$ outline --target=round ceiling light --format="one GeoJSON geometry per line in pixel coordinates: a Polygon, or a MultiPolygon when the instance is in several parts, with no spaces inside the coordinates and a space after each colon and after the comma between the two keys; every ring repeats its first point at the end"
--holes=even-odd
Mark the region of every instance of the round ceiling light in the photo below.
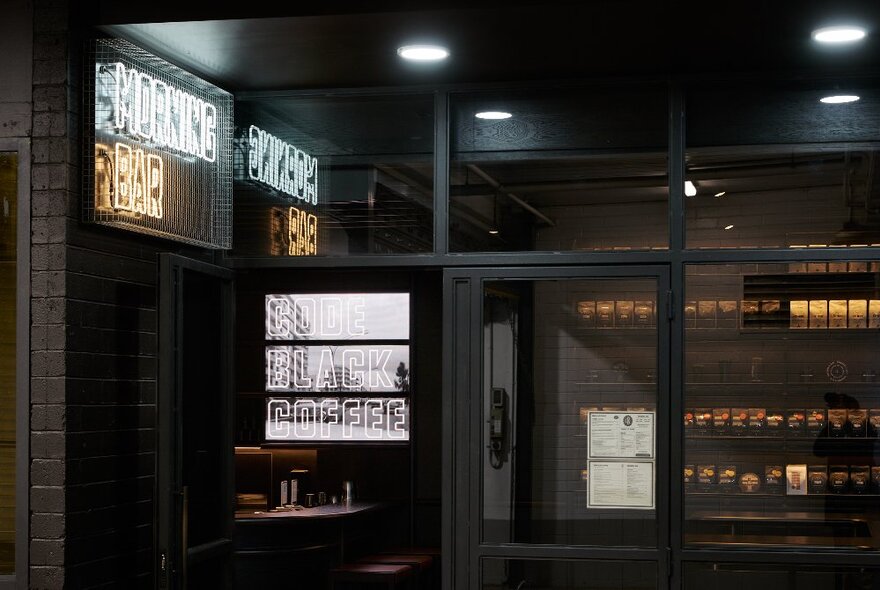
{"type": "Polygon", "coordinates": [[[826,104],[842,104],[854,102],[860,100],[860,97],[856,95],[835,95],[831,96],[827,96],[820,99],[820,102],[826,104]]]}
{"type": "Polygon", "coordinates": [[[500,111],[483,111],[475,114],[475,117],[479,119],[492,120],[501,120],[511,118],[512,114],[508,112],[500,111]]]}
{"type": "Polygon", "coordinates": [[[398,48],[397,52],[399,56],[406,60],[426,62],[437,61],[441,61],[449,56],[449,49],[438,45],[423,45],[407,45],[398,48]]]}
{"type": "Polygon", "coordinates": [[[861,40],[866,36],[866,32],[864,28],[853,26],[833,26],[816,29],[812,33],[812,38],[819,43],[828,44],[841,44],[850,43],[861,40]]]}

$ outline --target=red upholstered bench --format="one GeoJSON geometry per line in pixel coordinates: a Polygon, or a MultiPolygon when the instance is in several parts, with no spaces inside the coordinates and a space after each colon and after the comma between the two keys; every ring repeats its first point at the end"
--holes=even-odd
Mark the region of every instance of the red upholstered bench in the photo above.
{"type": "Polygon", "coordinates": [[[413,569],[410,565],[374,563],[355,563],[343,565],[330,571],[330,584],[331,590],[346,587],[354,587],[358,588],[362,585],[383,585],[390,590],[402,589],[412,579],[413,569]],[[349,586],[340,586],[344,584],[349,586]]]}
{"type": "Polygon", "coordinates": [[[358,563],[392,564],[397,565],[406,565],[412,567],[414,571],[415,588],[419,590],[427,590],[434,584],[431,584],[431,567],[433,563],[432,557],[428,555],[402,554],[375,554],[362,558],[358,563]]]}

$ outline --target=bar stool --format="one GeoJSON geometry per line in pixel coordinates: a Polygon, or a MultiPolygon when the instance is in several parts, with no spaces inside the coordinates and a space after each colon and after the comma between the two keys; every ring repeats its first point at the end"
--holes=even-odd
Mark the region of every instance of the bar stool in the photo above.
{"type": "Polygon", "coordinates": [[[419,590],[425,590],[434,584],[430,584],[430,572],[433,560],[430,556],[426,555],[377,554],[365,557],[359,560],[358,563],[384,564],[395,565],[405,565],[413,568],[414,574],[415,588],[419,590]]]}
{"type": "Polygon", "coordinates": [[[363,585],[383,585],[389,590],[395,590],[406,588],[413,575],[413,568],[407,565],[371,563],[355,563],[351,564],[345,564],[335,569],[330,571],[330,589],[334,590],[351,585],[359,589],[363,585]],[[337,586],[340,582],[344,586],[337,586]]]}

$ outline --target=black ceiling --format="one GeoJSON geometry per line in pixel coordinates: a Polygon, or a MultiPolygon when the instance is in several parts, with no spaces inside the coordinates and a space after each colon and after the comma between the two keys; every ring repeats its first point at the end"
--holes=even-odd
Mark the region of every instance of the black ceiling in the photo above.
{"type": "Polygon", "coordinates": [[[368,8],[348,2],[286,3],[267,8],[242,4],[235,8],[200,9],[197,5],[178,6],[159,0],[149,3],[96,2],[86,21],[111,34],[121,36],[231,91],[373,86],[386,86],[651,75],[788,71],[823,76],[852,72],[876,74],[880,71],[880,3],[876,0],[784,0],[717,2],[626,0],[583,1],[535,5],[521,2],[467,2],[432,2],[427,9],[408,10],[403,2],[376,2],[368,8]],[[810,41],[810,31],[817,26],[850,20],[869,28],[869,39],[851,48],[822,49],[810,41]],[[449,46],[453,54],[446,63],[423,66],[402,63],[395,51],[400,44],[429,38],[449,46]]]}

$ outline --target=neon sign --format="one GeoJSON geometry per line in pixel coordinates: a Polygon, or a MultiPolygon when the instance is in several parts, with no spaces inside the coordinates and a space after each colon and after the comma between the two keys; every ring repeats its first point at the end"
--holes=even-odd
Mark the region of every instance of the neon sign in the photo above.
{"type": "Polygon", "coordinates": [[[266,440],[351,441],[405,441],[409,439],[409,403],[407,398],[270,398],[267,403],[266,440]]]}
{"type": "Polygon", "coordinates": [[[156,147],[171,150],[198,157],[207,162],[214,162],[216,158],[216,137],[217,109],[213,104],[151,76],[133,67],[126,67],[121,61],[111,64],[98,66],[98,76],[108,75],[113,78],[115,91],[112,95],[114,128],[139,141],[151,143],[156,147]]]}
{"type": "Polygon", "coordinates": [[[266,390],[272,392],[310,391],[315,392],[386,392],[403,391],[408,388],[408,368],[409,347],[405,345],[371,346],[328,346],[266,346],[266,390]]]}
{"type": "Polygon", "coordinates": [[[114,39],[100,39],[92,42],[93,67],[86,79],[86,91],[93,99],[93,108],[85,111],[94,148],[87,158],[87,185],[83,202],[84,220],[212,248],[231,248],[231,204],[232,96],[221,90],[125,41],[114,39]]]}
{"type": "Polygon", "coordinates": [[[409,439],[410,350],[409,345],[409,293],[321,293],[317,294],[265,294],[265,391],[273,397],[266,397],[266,441],[405,441],[409,439]],[[302,397],[276,397],[291,393],[302,397]]]}
{"type": "Polygon", "coordinates": [[[248,134],[248,174],[250,179],[263,184],[306,203],[318,204],[318,159],[252,124],[248,134]]]}
{"type": "Polygon", "coordinates": [[[122,143],[115,143],[114,182],[116,189],[113,193],[113,207],[117,210],[143,214],[160,220],[164,216],[163,195],[163,160],[159,156],[152,154],[145,155],[143,149],[134,149],[122,143]]]}
{"type": "Polygon", "coordinates": [[[410,315],[409,310],[410,298],[408,293],[318,293],[314,294],[266,294],[265,299],[265,340],[408,340],[410,332],[410,315]]]}

